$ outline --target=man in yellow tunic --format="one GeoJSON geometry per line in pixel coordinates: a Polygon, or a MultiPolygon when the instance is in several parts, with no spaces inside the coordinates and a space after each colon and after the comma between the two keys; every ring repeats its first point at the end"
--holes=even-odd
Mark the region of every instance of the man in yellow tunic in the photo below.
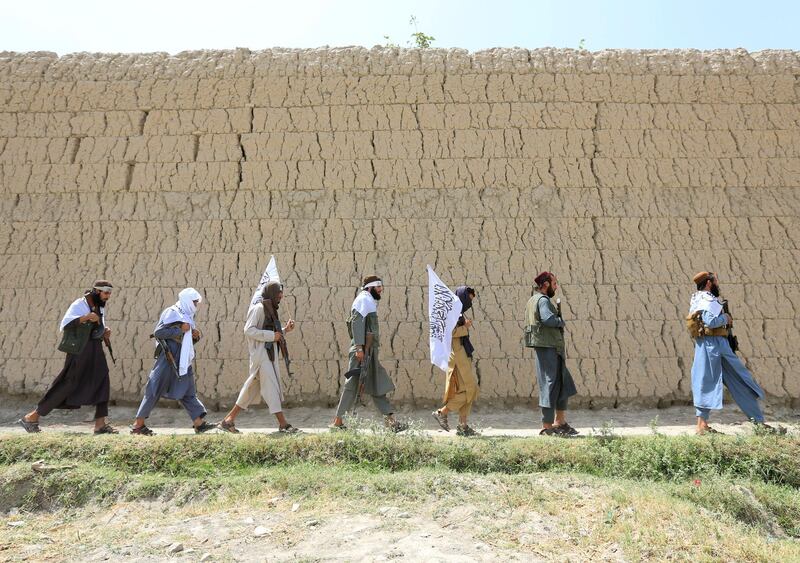
{"type": "Polygon", "coordinates": [[[432,413],[439,425],[446,431],[450,431],[448,416],[449,411],[457,411],[459,415],[459,423],[457,427],[457,436],[474,436],[479,434],[468,425],[468,418],[479,391],[479,386],[473,371],[471,358],[474,350],[469,339],[469,329],[472,325],[472,320],[465,318],[463,313],[470,309],[473,301],[476,297],[476,292],[472,287],[462,286],[455,291],[462,304],[462,313],[453,332],[452,339],[452,349],[448,366],[444,396],[444,406],[432,413]]]}

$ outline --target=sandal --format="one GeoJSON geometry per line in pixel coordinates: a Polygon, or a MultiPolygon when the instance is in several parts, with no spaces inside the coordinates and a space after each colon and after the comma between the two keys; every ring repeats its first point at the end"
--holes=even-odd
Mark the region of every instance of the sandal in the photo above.
{"type": "Polygon", "coordinates": [[[295,427],[290,424],[288,424],[284,427],[279,427],[278,432],[281,433],[291,434],[302,433],[302,431],[295,427]]]}
{"type": "Polygon", "coordinates": [[[130,434],[137,435],[150,436],[154,436],[155,434],[150,428],[145,425],[138,427],[132,427],[130,433],[130,434]]]}
{"type": "Polygon", "coordinates": [[[94,435],[109,434],[119,434],[118,430],[109,424],[106,424],[98,429],[93,430],[94,435]]]}
{"type": "Polygon", "coordinates": [[[24,428],[27,433],[37,433],[41,432],[38,422],[32,422],[25,420],[25,417],[22,417],[16,422],[24,428]]]}
{"type": "Polygon", "coordinates": [[[196,434],[201,434],[217,428],[217,425],[211,424],[204,419],[201,424],[193,427],[196,434]]]}
{"type": "Polygon", "coordinates": [[[447,414],[443,414],[438,410],[432,411],[432,415],[438,423],[441,428],[447,432],[451,431],[450,430],[447,414]]]}
{"type": "Polygon", "coordinates": [[[557,427],[552,427],[550,428],[544,428],[540,430],[539,435],[542,436],[550,436],[563,438],[568,439],[572,438],[574,436],[565,431],[561,430],[557,427]]]}
{"type": "Polygon", "coordinates": [[[576,436],[580,433],[577,430],[567,423],[566,422],[554,428],[560,432],[567,434],[570,436],[576,436]]]}
{"type": "Polygon", "coordinates": [[[700,436],[708,434],[722,434],[724,433],[720,432],[709,426],[706,426],[704,429],[700,430],[700,429],[696,430],[696,434],[700,436]]]}
{"type": "Polygon", "coordinates": [[[396,434],[405,431],[409,428],[408,423],[396,421],[392,424],[387,424],[389,430],[396,434]]]}
{"type": "Polygon", "coordinates": [[[222,430],[222,431],[234,434],[238,434],[242,433],[235,427],[235,422],[228,422],[224,419],[216,425],[218,429],[222,430]]]}
{"type": "Polygon", "coordinates": [[[348,430],[348,427],[344,424],[339,425],[333,424],[332,424],[328,427],[330,432],[337,432],[344,431],[348,430]]]}
{"type": "Polygon", "coordinates": [[[458,425],[456,433],[458,437],[459,436],[468,437],[479,436],[480,434],[465,423],[464,425],[458,425]]]}
{"type": "Polygon", "coordinates": [[[779,435],[783,435],[787,434],[787,430],[785,427],[781,426],[774,427],[763,422],[759,422],[751,421],[755,427],[757,427],[759,431],[764,432],[770,434],[779,435]]]}

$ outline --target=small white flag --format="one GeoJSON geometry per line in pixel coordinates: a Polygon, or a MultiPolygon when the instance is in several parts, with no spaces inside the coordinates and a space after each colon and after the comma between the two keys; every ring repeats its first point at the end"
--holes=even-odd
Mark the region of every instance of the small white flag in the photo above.
{"type": "Polygon", "coordinates": [[[428,301],[429,311],[430,345],[431,362],[442,370],[447,371],[450,356],[452,348],[452,335],[462,310],[462,305],[459,299],[440,279],[428,264],[429,292],[428,301]]]}
{"type": "Polygon", "coordinates": [[[276,282],[280,283],[280,280],[274,255],[272,255],[255,291],[251,300],[250,307],[260,303],[262,290],[266,285],[272,282],[276,282]]]}

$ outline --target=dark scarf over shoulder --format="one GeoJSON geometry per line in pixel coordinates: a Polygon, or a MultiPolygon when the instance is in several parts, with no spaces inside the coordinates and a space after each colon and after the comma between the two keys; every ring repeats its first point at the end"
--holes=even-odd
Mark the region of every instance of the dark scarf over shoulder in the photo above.
{"type": "Polygon", "coordinates": [[[264,321],[262,329],[278,332],[282,332],[282,329],[277,310],[279,306],[275,304],[274,298],[282,291],[282,285],[276,282],[272,282],[265,288],[261,302],[263,306],[265,315],[264,321]]]}
{"type": "MultiPolygon", "coordinates": [[[[472,302],[469,296],[470,293],[474,293],[473,289],[467,286],[460,286],[455,291],[456,295],[460,300],[462,304],[462,313],[457,323],[457,326],[463,326],[465,323],[465,318],[463,313],[470,309],[472,305],[472,302]]],[[[470,341],[469,335],[460,338],[462,346],[464,347],[466,353],[469,358],[473,357],[474,348],[470,341]]]]}

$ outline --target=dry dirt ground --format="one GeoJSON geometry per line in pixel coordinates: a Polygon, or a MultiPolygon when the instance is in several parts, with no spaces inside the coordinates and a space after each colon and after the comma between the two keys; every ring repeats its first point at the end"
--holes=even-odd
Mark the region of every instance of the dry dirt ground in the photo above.
{"type": "MultiPolygon", "coordinates": [[[[694,432],[694,413],[691,405],[661,409],[621,408],[614,409],[576,410],[569,413],[569,422],[585,435],[601,432],[612,432],[617,435],[649,435],[655,427],[659,433],[670,435],[690,434],[694,432]]],[[[540,410],[525,406],[503,407],[478,405],[473,411],[469,424],[487,436],[537,436],[540,426],[540,410]]],[[[165,401],[153,413],[147,424],[159,434],[183,434],[192,432],[189,416],[172,401],[165,401]]],[[[93,408],[85,407],[77,411],[54,411],[40,423],[44,431],[90,432],[93,408]]],[[[290,423],[306,432],[327,432],[335,409],[320,407],[286,408],[285,414],[290,423]]],[[[711,425],[724,433],[733,434],[747,432],[750,427],[741,411],[733,404],[726,404],[724,410],[712,413],[711,425]]],[[[236,421],[242,432],[274,432],[278,429],[275,420],[262,406],[243,412],[236,421]]],[[[0,433],[24,432],[15,422],[23,413],[32,409],[34,405],[17,399],[4,398],[0,407],[0,433]]],[[[401,407],[397,413],[400,418],[417,422],[417,426],[436,436],[445,434],[432,418],[430,409],[401,407]]],[[[764,408],[768,423],[778,423],[796,431],[800,426],[800,410],[764,408]]],[[[131,406],[115,406],[110,408],[111,422],[124,432],[132,422],[136,409],[131,406]]],[[[377,421],[380,417],[368,402],[358,409],[360,416],[377,421]]],[[[207,419],[213,422],[223,419],[225,412],[209,412],[207,419]]],[[[451,435],[457,423],[457,416],[450,414],[451,435]]]]}

